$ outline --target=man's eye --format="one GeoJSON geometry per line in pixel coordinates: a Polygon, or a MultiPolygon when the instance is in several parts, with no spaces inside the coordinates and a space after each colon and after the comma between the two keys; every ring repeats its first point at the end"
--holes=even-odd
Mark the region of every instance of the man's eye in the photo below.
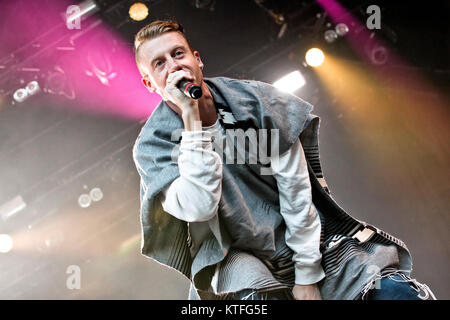
{"type": "Polygon", "coordinates": [[[176,55],[180,55],[184,53],[182,51],[178,51],[177,50],[176,55]]]}
{"type": "Polygon", "coordinates": [[[159,67],[162,63],[162,61],[159,61],[155,63],[155,67],[159,67]]]}

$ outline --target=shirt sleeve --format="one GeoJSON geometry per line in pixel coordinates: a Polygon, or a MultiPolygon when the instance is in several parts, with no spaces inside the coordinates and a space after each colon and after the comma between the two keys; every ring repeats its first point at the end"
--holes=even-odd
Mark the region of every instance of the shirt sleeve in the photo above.
{"type": "Polygon", "coordinates": [[[321,229],[320,218],[312,202],[312,193],[311,188],[305,155],[299,139],[290,147],[290,149],[278,157],[273,156],[271,166],[278,185],[280,204],[280,212],[284,219],[286,226],[286,235],[285,233],[286,244],[294,251],[293,260],[295,263],[295,284],[306,285],[316,283],[326,277],[321,265],[320,241],[321,229]]]}
{"type": "Polygon", "coordinates": [[[194,222],[207,221],[217,214],[222,191],[222,161],[219,155],[212,149],[212,143],[211,132],[207,131],[183,131],[180,146],[180,154],[178,158],[178,164],[180,176],[161,192],[160,197],[163,209],[170,214],[179,219],[189,222],[194,222]]]}

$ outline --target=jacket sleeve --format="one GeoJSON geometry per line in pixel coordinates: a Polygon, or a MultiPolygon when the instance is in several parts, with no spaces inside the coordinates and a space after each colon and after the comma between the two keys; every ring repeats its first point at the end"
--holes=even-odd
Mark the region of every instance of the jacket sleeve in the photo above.
{"type": "Polygon", "coordinates": [[[320,241],[321,229],[320,218],[312,202],[312,194],[306,160],[299,138],[290,149],[278,157],[274,155],[271,159],[272,169],[277,182],[280,200],[280,212],[284,219],[286,224],[286,235],[285,233],[286,244],[294,251],[293,260],[295,263],[295,284],[306,285],[316,283],[323,279],[325,275],[321,265],[320,241]]]}
{"type": "Polygon", "coordinates": [[[196,222],[207,221],[216,215],[218,211],[218,206],[222,190],[222,163],[220,157],[212,148],[211,132],[205,131],[183,131],[180,146],[180,155],[178,159],[178,164],[180,176],[172,182],[169,186],[162,190],[160,198],[164,210],[179,219],[189,222],[196,222]]]}

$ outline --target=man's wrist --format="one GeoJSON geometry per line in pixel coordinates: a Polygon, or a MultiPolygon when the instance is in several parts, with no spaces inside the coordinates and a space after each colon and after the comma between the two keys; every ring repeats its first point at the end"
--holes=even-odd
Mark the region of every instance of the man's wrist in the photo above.
{"type": "Polygon", "coordinates": [[[309,285],[317,283],[322,280],[325,276],[325,274],[321,265],[320,264],[313,266],[304,266],[296,264],[295,271],[295,284],[302,285],[309,285]]]}
{"type": "Polygon", "coordinates": [[[202,129],[202,125],[200,117],[199,109],[198,108],[198,104],[191,107],[184,108],[182,112],[182,118],[184,125],[186,131],[201,131],[202,129]]]}

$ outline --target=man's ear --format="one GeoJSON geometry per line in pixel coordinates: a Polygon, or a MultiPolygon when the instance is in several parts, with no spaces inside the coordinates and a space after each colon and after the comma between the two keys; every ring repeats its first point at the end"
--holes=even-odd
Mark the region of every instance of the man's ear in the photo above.
{"type": "Polygon", "coordinates": [[[204,65],[202,61],[201,62],[201,58],[200,55],[198,51],[194,51],[193,54],[198,62],[197,62],[201,70],[202,68],[203,70],[204,65]]]}
{"type": "Polygon", "coordinates": [[[150,80],[146,77],[148,76],[143,76],[141,80],[142,84],[152,93],[154,93],[156,89],[152,86],[150,80]]]}

